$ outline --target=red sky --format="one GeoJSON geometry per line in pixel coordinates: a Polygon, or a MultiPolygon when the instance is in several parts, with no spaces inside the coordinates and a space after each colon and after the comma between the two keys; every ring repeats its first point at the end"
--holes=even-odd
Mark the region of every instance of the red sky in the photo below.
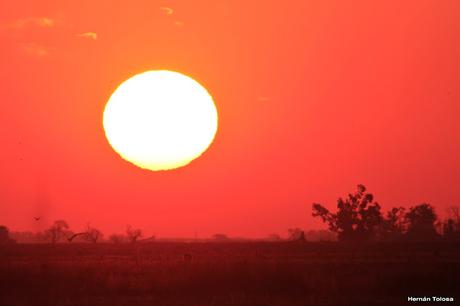
{"type": "Polygon", "coordinates": [[[456,0],[407,1],[216,1],[66,1],[1,1],[0,6],[0,222],[15,230],[41,230],[57,219],[66,219],[74,230],[83,229],[88,222],[107,233],[124,231],[127,224],[142,228],[146,233],[161,236],[208,236],[218,232],[238,236],[261,237],[276,232],[284,235],[288,227],[323,228],[321,221],[311,218],[311,202],[320,202],[332,207],[338,197],[353,191],[358,183],[365,184],[385,209],[396,205],[409,206],[425,202],[432,203],[441,215],[450,205],[459,205],[460,131],[458,120],[460,113],[460,2],[456,0]],[[140,169],[118,157],[106,141],[102,127],[102,112],[109,97],[118,84],[133,75],[151,69],[170,69],[189,75],[205,86],[214,97],[219,113],[219,128],[215,141],[204,155],[186,167],[166,172],[152,172],[140,169]],[[35,215],[43,217],[39,223],[32,219],[35,215]],[[172,15],[160,7],[173,8],[172,15]]]}

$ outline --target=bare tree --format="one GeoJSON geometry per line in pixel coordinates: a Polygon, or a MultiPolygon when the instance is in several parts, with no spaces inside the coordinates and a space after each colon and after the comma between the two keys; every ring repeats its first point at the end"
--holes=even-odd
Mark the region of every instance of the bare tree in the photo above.
{"type": "Polygon", "coordinates": [[[86,240],[87,240],[93,243],[97,243],[97,241],[103,237],[103,235],[101,231],[93,227],[91,227],[89,223],[87,224],[86,237],[85,235],[86,240]]]}
{"type": "Polygon", "coordinates": [[[61,238],[66,236],[65,235],[70,231],[68,231],[69,227],[68,223],[64,220],[56,220],[45,232],[46,236],[50,239],[53,244],[58,242],[61,238]]]}
{"type": "Polygon", "coordinates": [[[130,225],[128,225],[127,228],[126,232],[128,240],[132,243],[136,242],[141,236],[142,238],[142,231],[139,229],[135,229],[130,225]]]}
{"type": "Polygon", "coordinates": [[[292,228],[288,229],[288,239],[294,241],[305,241],[305,234],[303,230],[299,228],[292,228]]]}

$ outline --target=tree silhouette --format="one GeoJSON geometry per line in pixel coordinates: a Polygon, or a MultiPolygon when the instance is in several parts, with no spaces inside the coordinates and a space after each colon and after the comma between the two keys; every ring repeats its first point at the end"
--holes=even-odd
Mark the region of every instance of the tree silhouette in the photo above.
{"type": "Polygon", "coordinates": [[[135,229],[130,225],[128,225],[127,228],[126,232],[128,240],[133,243],[137,241],[142,235],[142,231],[139,229],[135,229]]]}
{"type": "Polygon", "coordinates": [[[303,230],[299,228],[292,228],[288,229],[288,239],[294,241],[305,241],[305,234],[303,230]]]}
{"type": "Polygon", "coordinates": [[[405,217],[405,208],[401,207],[395,207],[387,212],[386,218],[384,218],[382,230],[383,231],[382,235],[383,235],[382,239],[387,240],[393,241],[397,240],[401,240],[404,234],[406,226],[405,217]]]}
{"type": "Polygon", "coordinates": [[[64,220],[56,220],[45,232],[46,236],[52,241],[50,242],[54,244],[56,243],[69,232],[69,230],[68,232],[69,227],[68,223],[64,220]]]}
{"type": "Polygon", "coordinates": [[[7,227],[2,225],[1,227],[0,225],[0,243],[6,243],[9,238],[9,231],[7,227]]]}
{"type": "Polygon", "coordinates": [[[342,241],[367,240],[372,240],[376,239],[380,231],[383,219],[380,210],[380,205],[374,201],[373,195],[366,192],[366,187],[361,184],[357,186],[357,192],[348,195],[346,199],[339,198],[337,202],[337,213],[332,213],[322,205],[314,202],[312,206],[313,211],[312,215],[315,217],[320,217],[324,222],[328,224],[330,230],[338,234],[338,239],[342,241]]]}
{"type": "Polygon", "coordinates": [[[459,207],[454,206],[449,208],[449,215],[447,219],[443,222],[443,234],[445,239],[450,240],[460,240],[460,214],[459,207]]]}
{"type": "Polygon", "coordinates": [[[10,235],[9,230],[6,226],[2,225],[0,225],[0,244],[14,243],[16,242],[15,240],[10,238],[9,233],[10,235]]]}
{"type": "Polygon", "coordinates": [[[89,223],[88,223],[85,237],[87,241],[89,241],[93,243],[97,243],[97,241],[103,237],[103,235],[101,231],[93,227],[91,227],[89,223]]]}
{"type": "Polygon", "coordinates": [[[413,207],[412,206],[409,210],[405,215],[405,220],[407,224],[407,235],[409,239],[416,240],[430,240],[435,239],[438,235],[435,229],[435,221],[438,219],[433,207],[430,204],[424,203],[413,207]]]}

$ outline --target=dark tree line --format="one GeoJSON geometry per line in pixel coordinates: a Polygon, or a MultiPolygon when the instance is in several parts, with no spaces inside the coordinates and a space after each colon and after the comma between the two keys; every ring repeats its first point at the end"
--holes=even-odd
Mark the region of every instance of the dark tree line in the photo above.
{"type": "Polygon", "coordinates": [[[321,204],[313,203],[312,208],[312,216],[321,218],[328,226],[331,231],[337,234],[339,241],[388,241],[409,240],[416,241],[441,239],[440,234],[442,234],[444,239],[453,240],[460,240],[460,219],[458,209],[452,208],[452,212],[450,217],[442,222],[438,220],[434,207],[429,204],[424,203],[411,207],[407,210],[402,207],[397,207],[393,208],[384,215],[381,210],[379,203],[374,200],[374,196],[366,191],[365,185],[358,185],[356,193],[350,193],[345,199],[339,198],[337,202],[337,208],[336,212],[332,212],[321,204]],[[435,228],[440,227],[440,233],[435,228]]]}
{"type": "MultiPolygon", "coordinates": [[[[0,244],[11,243],[16,242],[14,241],[29,243],[46,243],[46,242],[54,244],[61,242],[66,242],[70,243],[75,242],[82,242],[99,243],[104,237],[102,231],[92,226],[88,223],[83,231],[75,232],[71,230],[67,221],[61,219],[53,222],[46,230],[38,232],[10,232],[6,226],[0,225],[0,244]]],[[[108,237],[107,241],[114,243],[120,243],[129,242],[133,243],[144,240],[140,239],[143,235],[141,230],[128,225],[125,234],[113,234],[108,237]]],[[[146,240],[152,241],[154,237],[153,235],[146,240]]]]}
{"type": "MultiPolygon", "coordinates": [[[[312,203],[312,216],[321,218],[323,222],[327,224],[330,231],[340,241],[399,241],[408,240],[413,241],[436,240],[442,239],[450,241],[460,241],[460,213],[458,207],[451,207],[449,215],[445,220],[439,220],[434,208],[431,204],[423,203],[406,209],[402,207],[394,207],[384,214],[379,203],[375,201],[374,196],[366,190],[365,185],[358,185],[356,192],[348,194],[346,198],[339,198],[337,202],[337,208],[334,213],[320,203],[312,203]]],[[[34,241],[48,241],[54,244],[60,241],[84,241],[96,243],[103,238],[103,233],[88,223],[84,231],[76,233],[70,230],[68,223],[64,220],[57,220],[47,229],[43,232],[36,233],[26,232],[27,240],[34,241]]],[[[154,236],[144,239],[139,239],[143,236],[141,230],[128,225],[125,234],[114,234],[109,237],[108,241],[115,243],[129,242],[133,243],[154,240],[154,236]]],[[[306,233],[297,227],[288,230],[290,240],[334,240],[335,237],[312,231],[306,233]]],[[[13,243],[15,242],[7,227],[0,225],[0,244],[13,243]]],[[[227,235],[215,234],[213,240],[228,240],[227,235]]],[[[277,235],[271,235],[270,240],[275,241],[281,238],[277,235]]]]}

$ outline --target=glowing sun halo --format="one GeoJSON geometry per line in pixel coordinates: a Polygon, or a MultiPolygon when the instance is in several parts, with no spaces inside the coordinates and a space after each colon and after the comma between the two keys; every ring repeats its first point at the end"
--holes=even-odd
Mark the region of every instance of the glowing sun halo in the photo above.
{"type": "Polygon", "coordinates": [[[156,171],[173,169],[186,165],[203,153],[213,141],[217,129],[218,117],[216,108],[212,98],[205,88],[191,78],[180,73],[164,70],[157,70],[142,73],[134,76],[125,81],[114,91],[106,105],[103,116],[103,124],[106,136],[113,149],[124,159],[142,168],[156,171]]]}

